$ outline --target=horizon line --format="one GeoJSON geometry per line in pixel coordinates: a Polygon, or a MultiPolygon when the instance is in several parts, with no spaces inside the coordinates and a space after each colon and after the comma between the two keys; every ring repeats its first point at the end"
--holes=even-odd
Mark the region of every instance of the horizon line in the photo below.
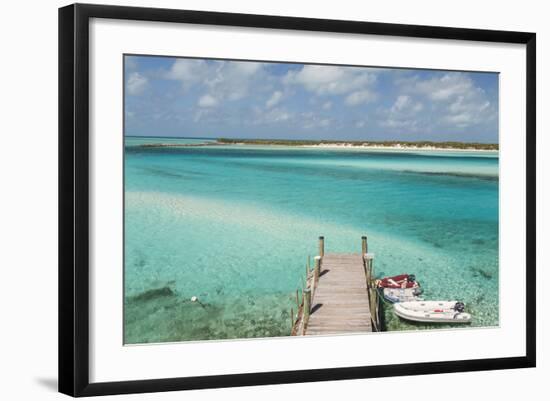
{"type": "Polygon", "coordinates": [[[499,142],[479,142],[471,141],[449,140],[426,140],[422,139],[412,140],[390,139],[379,140],[371,139],[321,139],[299,138],[270,138],[246,137],[212,136],[176,136],[168,135],[170,136],[156,135],[132,135],[124,134],[123,137],[142,138],[164,138],[187,139],[215,139],[213,140],[222,139],[241,140],[276,141],[307,141],[316,142],[323,141],[346,142],[394,142],[413,143],[418,142],[441,143],[453,143],[476,144],[499,145],[499,142]]]}

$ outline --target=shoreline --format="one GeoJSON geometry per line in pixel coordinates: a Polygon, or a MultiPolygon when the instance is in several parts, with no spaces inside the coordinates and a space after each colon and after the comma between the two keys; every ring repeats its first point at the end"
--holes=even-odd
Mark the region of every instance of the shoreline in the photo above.
{"type": "Polygon", "coordinates": [[[271,139],[251,139],[243,138],[237,139],[223,138],[216,138],[216,143],[227,144],[252,145],[283,146],[294,147],[344,148],[347,149],[357,148],[403,150],[447,150],[486,151],[498,151],[499,147],[498,143],[491,143],[448,141],[425,141],[387,140],[382,141],[370,140],[307,140],[271,139]]]}
{"type": "Polygon", "coordinates": [[[338,150],[344,149],[347,150],[368,150],[391,151],[432,151],[455,152],[479,152],[495,154],[499,153],[498,149],[457,148],[448,147],[426,146],[415,146],[393,145],[389,146],[343,143],[329,143],[305,145],[265,144],[241,142],[229,143],[216,142],[215,145],[220,146],[252,146],[263,147],[300,148],[338,150]]]}
{"type": "MultiPolygon", "coordinates": [[[[418,146],[407,146],[397,145],[393,146],[373,145],[366,145],[344,144],[335,143],[333,144],[301,145],[290,147],[309,148],[340,149],[360,149],[377,150],[408,151],[438,151],[461,152],[483,152],[498,153],[500,150],[488,149],[464,148],[437,147],[435,146],[426,146],[422,147],[418,146]]],[[[287,146],[285,145],[267,145],[270,146],[287,146]]],[[[244,143],[241,145],[249,145],[251,144],[244,143]]]]}
{"type": "Polygon", "coordinates": [[[262,147],[316,149],[341,150],[375,150],[382,151],[426,151],[449,152],[478,152],[496,154],[500,153],[498,149],[459,148],[430,146],[394,145],[390,145],[386,146],[382,145],[356,144],[348,143],[335,143],[309,144],[292,145],[288,144],[266,144],[241,142],[227,143],[215,141],[217,142],[212,142],[193,144],[157,143],[140,144],[135,146],[143,148],[165,148],[170,147],[174,148],[189,147],[224,146],[230,147],[233,146],[249,146],[262,147]]]}
{"type": "MultiPolygon", "coordinates": [[[[144,148],[187,147],[222,146],[245,146],[291,148],[334,149],[349,149],[391,151],[427,151],[450,152],[485,152],[491,154],[499,154],[499,143],[492,143],[445,141],[408,141],[390,140],[384,141],[362,140],[312,140],[300,139],[296,140],[282,139],[258,139],[240,138],[236,139],[220,137],[216,138],[190,138],[180,137],[176,138],[160,137],[140,137],[146,139],[132,146],[144,148]]],[[[127,136],[128,139],[139,138],[127,136]]]]}

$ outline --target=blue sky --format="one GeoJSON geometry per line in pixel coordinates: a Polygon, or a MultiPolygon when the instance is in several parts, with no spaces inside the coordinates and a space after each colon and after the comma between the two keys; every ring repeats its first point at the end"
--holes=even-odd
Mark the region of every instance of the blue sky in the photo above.
{"type": "Polygon", "coordinates": [[[251,138],[362,140],[430,140],[435,141],[498,142],[498,74],[461,72],[337,66],[214,60],[143,56],[125,56],[125,135],[145,136],[216,137],[251,138]]]}

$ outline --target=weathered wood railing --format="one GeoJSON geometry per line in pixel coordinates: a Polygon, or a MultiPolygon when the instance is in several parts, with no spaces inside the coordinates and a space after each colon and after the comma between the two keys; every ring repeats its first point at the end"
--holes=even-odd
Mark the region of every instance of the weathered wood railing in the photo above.
{"type": "Polygon", "coordinates": [[[311,269],[310,256],[306,264],[306,273],[300,297],[300,291],[296,290],[296,314],[291,308],[291,335],[308,335],[308,325],[312,313],[324,306],[322,302],[316,302],[315,297],[321,278],[325,284],[320,297],[326,305],[325,310],[331,311],[325,313],[327,317],[321,319],[320,315],[316,315],[315,327],[315,333],[324,334],[324,331],[331,331],[340,332],[347,329],[351,332],[364,331],[380,331],[379,303],[378,294],[374,281],[373,261],[374,255],[368,252],[367,236],[362,237],[361,255],[337,254],[330,254],[330,268],[323,267],[323,261],[325,257],[325,244],[324,237],[320,236],[319,241],[319,256],[315,256],[313,269],[311,269]],[[348,286],[350,294],[345,293],[348,286]],[[358,268],[364,273],[358,274],[358,268]],[[356,259],[361,266],[356,265],[356,259]],[[360,280],[364,280],[363,285],[360,280]]]}

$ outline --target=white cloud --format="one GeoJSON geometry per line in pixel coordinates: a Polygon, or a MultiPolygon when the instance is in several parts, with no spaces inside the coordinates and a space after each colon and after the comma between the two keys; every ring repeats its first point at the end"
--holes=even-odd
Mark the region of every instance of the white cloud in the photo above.
{"type": "Polygon", "coordinates": [[[311,129],[321,129],[328,128],[332,123],[332,118],[321,117],[310,111],[306,112],[301,112],[299,120],[303,123],[303,128],[308,130],[311,129]]]}
{"type": "Polygon", "coordinates": [[[470,125],[473,121],[475,116],[470,113],[466,112],[458,114],[451,115],[445,116],[445,120],[451,123],[455,124],[459,126],[465,126],[470,125]]]}
{"type": "MultiPolygon", "coordinates": [[[[258,125],[273,125],[272,133],[296,130],[297,135],[309,128],[311,135],[322,129],[329,129],[333,132],[358,131],[394,134],[415,130],[419,133],[436,132],[452,135],[463,133],[477,134],[494,131],[498,108],[497,89],[488,79],[487,93],[477,86],[485,87],[485,80],[479,82],[476,74],[439,71],[428,72],[411,70],[406,71],[384,70],[378,71],[368,68],[309,65],[293,65],[287,70],[262,63],[189,59],[168,59],[163,70],[127,70],[127,94],[139,94],[156,84],[156,80],[164,80],[155,92],[157,96],[134,98],[130,105],[139,117],[143,119],[142,105],[148,97],[156,114],[169,107],[175,117],[185,115],[188,121],[215,122],[221,126],[258,125]]],[[[157,117],[149,111],[152,120],[157,117]]]]}
{"type": "Polygon", "coordinates": [[[148,79],[144,76],[137,72],[134,72],[129,75],[126,86],[127,93],[131,95],[138,95],[142,93],[146,88],[148,84],[148,79]]]}
{"type": "Polygon", "coordinates": [[[266,107],[269,108],[273,107],[278,104],[281,100],[283,96],[283,93],[280,91],[275,91],[271,96],[266,102],[266,107]]]}
{"type": "Polygon", "coordinates": [[[406,129],[410,131],[417,131],[418,129],[418,122],[417,120],[407,119],[400,120],[400,119],[389,118],[389,119],[382,121],[381,124],[383,127],[390,128],[406,129]]]}
{"type": "Polygon", "coordinates": [[[396,100],[391,109],[393,112],[399,111],[406,107],[411,101],[410,96],[404,95],[399,95],[396,100]]]}
{"type": "Polygon", "coordinates": [[[271,117],[271,118],[273,122],[285,121],[289,120],[291,118],[291,114],[283,110],[277,110],[269,116],[271,117]]]}
{"type": "Polygon", "coordinates": [[[193,59],[177,59],[172,65],[169,71],[166,72],[164,76],[167,79],[177,80],[181,82],[184,87],[188,87],[191,85],[201,81],[208,77],[211,72],[208,67],[206,61],[193,59]]]}
{"type": "Polygon", "coordinates": [[[178,59],[173,64],[170,69],[164,74],[164,78],[169,79],[176,80],[180,82],[184,90],[188,90],[194,86],[206,86],[209,92],[215,94],[217,99],[238,100],[246,96],[250,91],[250,87],[258,87],[264,72],[264,64],[255,62],[217,61],[208,61],[197,59],[178,59]]]}
{"type": "Polygon", "coordinates": [[[204,94],[206,95],[201,96],[197,104],[201,107],[214,107],[218,104],[218,100],[214,97],[208,94],[204,94]]]}
{"type": "Polygon", "coordinates": [[[485,120],[490,120],[496,117],[496,113],[492,107],[491,102],[472,94],[468,96],[462,95],[457,97],[447,108],[447,112],[443,119],[447,122],[456,125],[459,127],[467,127],[471,125],[477,124],[485,120]]]}
{"type": "MultiPolygon", "coordinates": [[[[380,123],[382,127],[400,129],[411,131],[418,131],[423,122],[427,122],[424,120],[425,116],[418,113],[424,109],[423,104],[410,95],[400,94],[397,97],[392,106],[387,109],[382,109],[381,112],[383,118],[380,123]]],[[[429,131],[426,125],[423,130],[429,131]]]]}
{"type": "Polygon", "coordinates": [[[263,75],[263,64],[251,62],[219,62],[221,63],[217,71],[217,78],[215,81],[208,83],[212,90],[216,91],[217,96],[225,99],[234,100],[238,100],[246,96],[250,93],[251,88],[257,88],[263,75]]]}
{"type": "Polygon", "coordinates": [[[421,79],[418,75],[400,80],[396,83],[405,94],[398,97],[391,110],[395,121],[402,121],[404,116],[423,111],[423,104],[419,101],[414,104],[413,97],[421,98],[430,104],[430,120],[424,124],[436,127],[444,127],[453,129],[462,129],[486,123],[495,119],[498,113],[496,105],[491,104],[485,91],[477,86],[470,76],[462,73],[453,72],[440,75],[427,79],[421,79]]]}
{"type": "Polygon", "coordinates": [[[419,102],[417,103],[413,106],[413,111],[415,112],[419,112],[423,110],[424,108],[423,104],[419,102]]]}
{"type": "Polygon", "coordinates": [[[376,81],[376,75],[363,68],[329,66],[305,65],[299,71],[293,70],[288,72],[282,81],[287,84],[302,85],[305,89],[318,95],[340,95],[363,89],[372,84],[376,81]]]}
{"type": "Polygon", "coordinates": [[[128,71],[132,71],[138,68],[138,64],[135,56],[125,56],[124,59],[124,65],[126,70],[128,71]]]}
{"type": "Polygon", "coordinates": [[[473,82],[465,76],[460,74],[455,73],[453,74],[446,74],[439,78],[434,78],[430,80],[419,82],[417,85],[417,89],[421,92],[427,94],[432,100],[447,100],[456,96],[468,93],[474,89],[473,82]]]}
{"type": "Polygon", "coordinates": [[[445,101],[453,99],[457,96],[469,94],[478,90],[475,86],[474,82],[467,75],[455,72],[440,75],[427,79],[422,79],[418,76],[409,77],[397,81],[403,90],[412,93],[423,95],[434,101],[445,101]]]}
{"type": "Polygon", "coordinates": [[[420,112],[423,108],[423,103],[419,102],[412,99],[411,96],[405,95],[399,95],[394,103],[390,109],[391,113],[398,114],[410,114],[420,112]]]}
{"type": "Polygon", "coordinates": [[[199,109],[194,113],[193,120],[195,123],[201,121],[206,117],[208,118],[210,111],[211,110],[202,108],[203,109],[199,109]]]}
{"type": "Polygon", "coordinates": [[[330,119],[326,118],[325,119],[321,119],[319,122],[319,126],[322,127],[328,127],[330,125],[331,121],[330,119]]]}
{"type": "Polygon", "coordinates": [[[246,118],[241,121],[248,125],[257,125],[277,123],[282,123],[290,121],[294,118],[294,115],[290,112],[283,108],[275,107],[267,110],[258,106],[254,106],[252,112],[253,110],[253,116],[250,118],[246,118]]]}
{"type": "Polygon", "coordinates": [[[375,95],[368,90],[360,90],[362,91],[357,91],[352,93],[346,97],[345,102],[346,104],[350,106],[354,106],[362,104],[367,102],[372,101],[375,99],[375,95]]]}
{"type": "Polygon", "coordinates": [[[245,75],[246,76],[250,76],[255,74],[260,71],[263,67],[263,63],[253,62],[231,62],[230,64],[231,66],[237,74],[245,75]]]}

